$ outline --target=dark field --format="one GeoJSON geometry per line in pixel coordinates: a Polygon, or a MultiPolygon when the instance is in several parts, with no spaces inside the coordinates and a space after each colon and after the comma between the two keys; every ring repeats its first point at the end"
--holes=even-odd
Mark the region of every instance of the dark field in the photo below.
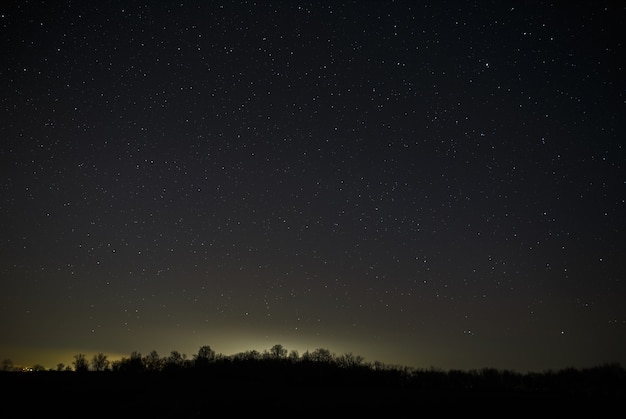
{"type": "Polygon", "coordinates": [[[37,372],[0,372],[4,408],[19,413],[19,417],[32,417],[50,414],[61,414],[65,417],[111,417],[132,415],[138,417],[206,417],[250,415],[273,415],[283,417],[320,417],[330,415],[400,417],[423,417],[427,414],[476,413],[487,415],[526,417],[541,414],[587,413],[606,418],[613,409],[622,409],[626,400],[626,373],[619,367],[609,366],[580,371],[572,370],[525,375],[493,370],[468,372],[456,371],[417,371],[409,374],[394,370],[376,371],[367,368],[339,369],[321,365],[299,366],[276,363],[254,365],[212,365],[201,370],[121,372],[108,371],[64,372],[43,371],[37,372]]]}

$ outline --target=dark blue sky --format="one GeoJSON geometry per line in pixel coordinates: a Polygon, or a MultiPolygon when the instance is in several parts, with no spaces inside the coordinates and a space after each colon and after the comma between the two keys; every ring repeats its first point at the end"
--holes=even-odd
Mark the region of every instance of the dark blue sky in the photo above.
{"type": "Polygon", "coordinates": [[[9,2],[1,6],[0,161],[0,357],[20,365],[70,363],[74,354],[103,352],[111,358],[156,350],[164,357],[174,349],[191,356],[204,344],[225,355],[279,344],[298,352],[324,347],[339,355],[350,351],[372,361],[426,368],[500,368],[536,371],[626,361],[625,204],[626,195],[625,150],[624,6],[616,2],[315,2],[9,2]]]}

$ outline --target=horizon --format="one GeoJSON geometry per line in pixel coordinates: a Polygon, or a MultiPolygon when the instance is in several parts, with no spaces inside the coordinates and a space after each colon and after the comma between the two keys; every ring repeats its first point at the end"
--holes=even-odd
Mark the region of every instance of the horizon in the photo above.
{"type": "MultiPolygon", "coordinates": [[[[386,362],[380,359],[373,358],[371,359],[356,351],[336,351],[329,347],[317,346],[301,350],[277,342],[269,346],[243,349],[230,352],[223,352],[210,345],[200,345],[210,347],[218,357],[228,358],[247,353],[255,352],[261,355],[268,353],[274,345],[280,345],[286,350],[288,355],[295,351],[300,360],[305,353],[311,353],[319,349],[328,350],[335,359],[347,354],[361,357],[364,365],[373,365],[378,363],[389,368],[407,368],[414,371],[433,370],[446,372],[455,371],[469,372],[490,369],[501,371],[506,371],[524,375],[529,374],[556,372],[572,369],[580,371],[610,365],[617,365],[623,368],[622,364],[618,361],[604,360],[594,364],[580,365],[571,365],[563,364],[557,367],[519,369],[500,366],[495,366],[490,364],[460,367],[456,366],[444,367],[436,365],[414,365],[395,362],[386,362]]],[[[177,352],[187,360],[193,360],[200,347],[191,352],[182,351],[175,348],[163,353],[155,349],[144,351],[134,350],[127,353],[108,353],[104,351],[83,350],[71,351],[61,351],[66,355],[48,355],[48,362],[20,362],[8,357],[0,357],[2,361],[11,361],[12,367],[23,371],[36,366],[40,366],[47,370],[55,370],[59,364],[63,364],[64,368],[70,367],[74,371],[73,363],[76,355],[84,355],[89,364],[95,355],[104,354],[109,362],[118,362],[129,359],[133,353],[137,353],[143,358],[155,350],[161,359],[167,359],[173,352],[177,352]]]]}

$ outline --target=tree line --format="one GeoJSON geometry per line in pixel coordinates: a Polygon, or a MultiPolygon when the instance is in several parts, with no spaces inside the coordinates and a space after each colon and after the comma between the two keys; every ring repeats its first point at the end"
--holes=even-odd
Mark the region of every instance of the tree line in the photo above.
{"type": "MultiPolygon", "coordinates": [[[[228,384],[252,383],[266,385],[306,385],[339,385],[347,387],[368,387],[403,389],[417,389],[422,392],[481,393],[550,395],[554,394],[573,395],[596,395],[626,397],[626,370],[615,362],[584,369],[567,368],[555,371],[550,370],[539,373],[519,373],[514,371],[489,368],[465,371],[459,370],[443,370],[435,368],[420,369],[374,362],[366,362],[362,356],[346,353],[337,356],[328,349],[320,348],[300,354],[295,350],[289,350],[279,343],[262,352],[251,350],[227,356],[216,352],[208,345],[202,346],[190,357],[176,350],[163,357],[153,350],[146,355],[134,351],[127,357],[112,361],[103,353],[97,353],[90,358],[81,353],[75,355],[72,365],[58,364],[53,370],[36,365],[28,370],[38,373],[61,373],[72,372],[95,377],[105,375],[111,377],[128,375],[172,378],[187,374],[197,377],[211,377],[214,383],[228,384]]],[[[8,360],[3,360],[1,370],[6,371],[20,371],[8,360]]]]}
{"type": "Polygon", "coordinates": [[[366,364],[362,356],[347,353],[337,356],[329,350],[324,348],[319,348],[313,351],[307,351],[301,355],[295,350],[290,351],[280,344],[276,344],[269,349],[263,351],[251,350],[227,356],[216,352],[208,345],[201,346],[196,354],[190,358],[185,354],[173,349],[168,356],[161,357],[155,349],[143,357],[140,352],[134,351],[128,357],[124,357],[118,360],[110,360],[106,354],[99,352],[89,358],[83,353],[76,354],[71,364],[58,363],[55,368],[47,368],[40,364],[25,368],[15,368],[11,359],[4,359],[0,367],[1,371],[25,371],[30,372],[53,371],[61,372],[114,371],[147,371],[151,372],[190,369],[207,366],[211,363],[278,360],[285,360],[291,362],[314,362],[334,364],[346,367],[365,365],[375,368],[390,368],[377,361],[372,364],[366,364]]]}

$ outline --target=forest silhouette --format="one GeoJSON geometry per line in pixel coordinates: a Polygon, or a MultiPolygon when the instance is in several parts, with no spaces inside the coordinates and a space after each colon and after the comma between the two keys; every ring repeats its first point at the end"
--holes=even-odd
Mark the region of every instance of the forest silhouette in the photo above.
{"type": "Polygon", "coordinates": [[[262,352],[252,350],[228,356],[216,353],[208,346],[203,346],[190,358],[176,350],[162,358],[155,350],[146,355],[135,352],[119,360],[109,361],[105,354],[99,353],[90,358],[83,354],[75,354],[72,366],[59,364],[52,370],[39,365],[26,369],[14,367],[9,359],[3,359],[0,374],[5,401],[21,406],[31,413],[46,413],[65,404],[73,412],[95,411],[100,414],[132,413],[145,417],[207,417],[225,407],[232,413],[258,412],[262,410],[294,416],[317,416],[331,412],[388,414],[402,412],[401,416],[410,417],[428,407],[443,409],[458,408],[484,408],[505,405],[518,411],[550,406],[562,413],[566,407],[580,413],[580,408],[592,406],[595,412],[626,400],[626,371],[618,364],[604,364],[584,369],[569,368],[538,373],[526,373],[488,368],[466,371],[431,368],[419,369],[365,361],[363,357],[349,353],[337,355],[323,348],[301,354],[277,344],[262,352]]]}

